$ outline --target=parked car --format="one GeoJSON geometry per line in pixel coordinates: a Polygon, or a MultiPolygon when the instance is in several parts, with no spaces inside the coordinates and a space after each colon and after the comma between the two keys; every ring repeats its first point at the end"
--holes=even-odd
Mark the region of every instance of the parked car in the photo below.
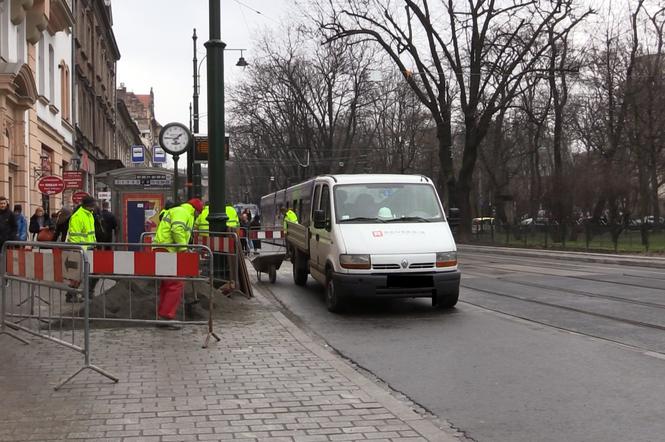
{"type": "Polygon", "coordinates": [[[472,218],[472,233],[476,234],[484,232],[490,232],[494,224],[495,220],[493,217],[482,217],[478,218],[472,218]]]}

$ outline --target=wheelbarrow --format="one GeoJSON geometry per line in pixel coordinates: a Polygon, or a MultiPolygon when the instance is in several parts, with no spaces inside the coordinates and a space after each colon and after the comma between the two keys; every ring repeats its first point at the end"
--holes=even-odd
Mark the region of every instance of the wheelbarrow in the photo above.
{"type": "Polygon", "coordinates": [[[257,273],[257,279],[261,282],[261,273],[267,273],[269,278],[270,283],[275,283],[277,275],[276,273],[279,269],[285,257],[286,253],[277,253],[279,254],[257,255],[251,258],[250,261],[257,273]]]}

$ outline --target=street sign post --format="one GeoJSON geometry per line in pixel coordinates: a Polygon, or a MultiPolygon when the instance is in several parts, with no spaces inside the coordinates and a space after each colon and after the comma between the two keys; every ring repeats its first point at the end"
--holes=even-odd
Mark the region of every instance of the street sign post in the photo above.
{"type": "Polygon", "coordinates": [[[63,179],[65,186],[64,190],[75,190],[83,188],[83,175],[82,171],[77,170],[75,171],[63,171],[63,179]]]}
{"type": "Polygon", "coordinates": [[[131,147],[132,153],[132,163],[137,164],[139,164],[144,163],[145,159],[144,148],[144,146],[140,145],[134,145],[131,147]]]}
{"type": "Polygon", "coordinates": [[[58,194],[64,191],[65,187],[65,183],[60,177],[54,176],[46,176],[41,178],[38,182],[38,187],[41,193],[47,195],[53,195],[58,194]]]}
{"type": "Polygon", "coordinates": [[[167,160],[166,156],[166,152],[159,146],[153,146],[153,163],[156,164],[165,164],[167,160]]]}

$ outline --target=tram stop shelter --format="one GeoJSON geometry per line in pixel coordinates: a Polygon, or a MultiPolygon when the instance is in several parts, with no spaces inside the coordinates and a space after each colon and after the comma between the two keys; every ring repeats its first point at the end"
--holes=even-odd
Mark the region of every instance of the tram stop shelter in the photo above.
{"type": "MultiPolygon", "coordinates": [[[[121,242],[138,243],[142,233],[155,230],[159,221],[158,215],[167,202],[173,200],[173,184],[174,174],[173,170],[161,168],[120,168],[108,171],[96,175],[96,198],[110,201],[111,210],[115,214],[118,221],[120,238],[121,242]]],[[[184,180],[179,180],[178,192],[184,191],[184,180]]]]}

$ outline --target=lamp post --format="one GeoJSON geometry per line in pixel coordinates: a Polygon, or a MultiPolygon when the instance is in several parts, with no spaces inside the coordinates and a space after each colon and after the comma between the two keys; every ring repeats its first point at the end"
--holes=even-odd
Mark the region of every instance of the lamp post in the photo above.
{"type": "MultiPolygon", "coordinates": [[[[197,58],[197,48],[196,43],[198,38],[194,27],[192,36],[193,44],[193,91],[192,102],[193,106],[192,117],[192,129],[194,134],[199,134],[199,80],[201,65],[208,55],[206,54],[199,62],[197,58]]],[[[202,196],[201,175],[201,164],[195,161],[196,145],[194,142],[189,153],[188,158],[187,170],[188,176],[188,191],[190,196],[202,196]]],[[[228,49],[224,47],[223,50],[230,51],[240,51],[241,55],[236,65],[243,68],[249,66],[243,55],[244,49],[228,49]]],[[[211,40],[212,38],[212,29],[211,31],[211,40]]],[[[224,85],[221,85],[222,90],[224,85]]]]}
{"type": "MultiPolygon", "coordinates": [[[[225,211],[225,151],[224,147],[225,139],[224,98],[224,52],[226,45],[221,39],[221,15],[220,0],[209,0],[209,27],[210,33],[209,40],[205,43],[207,62],[207,92],[208,114],[208,141],[209,149],[208,156],[210,213],[208,217],[211,231],[225,231],[227,218],[225,211]]],[[[242,56],[242,49],[241,56],[236,66],[246,67],[247,63],[242,56]]]]}

